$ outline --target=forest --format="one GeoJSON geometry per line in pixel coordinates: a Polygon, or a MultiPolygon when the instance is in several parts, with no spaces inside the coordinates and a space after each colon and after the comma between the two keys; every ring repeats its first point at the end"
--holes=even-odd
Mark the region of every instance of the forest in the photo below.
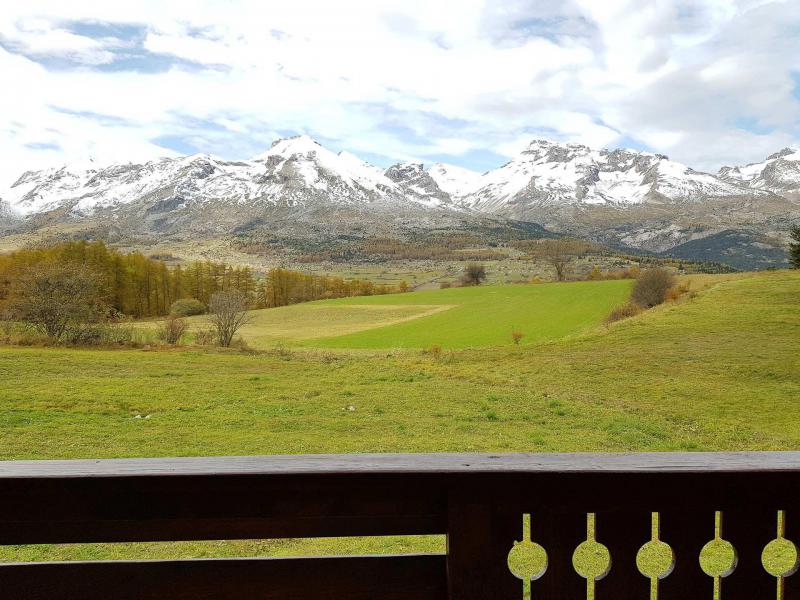
{"type": "Polygon", "coordinates": [[[198,261],[171,266],[162,260],[147,256],[139,252],[123,253],[98,241],[70,241],[46,247],[25,249],[6,255],[0,255],[0,310],[11,304],[27,273],[42,265],[59,265],[65,268],[79,267],[91,273],[98,280],[96,301],[114,312],[134,318],[142,318],[166,315],[176,300],[193,298],[207,305],[214,294],[220,291],[238,290],[247,296],[253,308],[274,307],[319,299],[390,293],[403,290],[390,286],[376,285],[369,281],[312,275],[281,268],[270,269],[266,274],[256,274],[248,267],[233,266],[222,262],[198,261]]]}

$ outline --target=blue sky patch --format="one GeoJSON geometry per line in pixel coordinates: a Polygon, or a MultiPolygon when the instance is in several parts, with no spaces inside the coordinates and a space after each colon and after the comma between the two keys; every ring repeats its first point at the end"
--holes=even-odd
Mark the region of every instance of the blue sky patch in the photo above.
{"type": "Polygon", "coordinates": [[[59,151],[63,149],[59,144],[51,142],[36,142],[24,144],[25,147],[34,150],[48,150],[59,151]]]}

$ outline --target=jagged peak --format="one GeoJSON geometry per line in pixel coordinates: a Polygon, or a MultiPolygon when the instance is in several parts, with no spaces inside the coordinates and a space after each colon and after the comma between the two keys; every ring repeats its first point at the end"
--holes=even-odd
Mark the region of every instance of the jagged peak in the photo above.
{"type": "Polygon", "coordinates": [[[787,158],[790,160],[800,160],[800,147],[796,146],[787,146],[779,151],[767,157],[767,160],[772,160],[782,158],[787,158]]]}
{"type": "Polygon", "coordinates": [[[277,155],[287,157],[298,154],[307,155],[312,152],[318,152],[326,150],[321,144],[306,134],[282,138],[274,141],[269,150],[253,158],[256,160],[263,159],[268,157],[277,155]]]}

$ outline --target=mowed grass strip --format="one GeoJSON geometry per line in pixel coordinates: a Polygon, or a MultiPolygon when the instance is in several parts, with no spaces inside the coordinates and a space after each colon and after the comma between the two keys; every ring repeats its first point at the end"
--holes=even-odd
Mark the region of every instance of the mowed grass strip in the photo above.
{"type": "MultiPolygon", "coordinates": [[[[283,307],[250,311],[249,321],[238,333],[252,348],[264,350],[274,348],[276,344],[293,345],[315,337],[345,335],[371,328],[382,327],[424,317],[451,308],[446,305],[403,304],[401,297],[397,303],[387,304],[339,305],[324,301],[299,304],[283,307]]],[[[206,315],[187,318],[192,330],[210,328],[210,322],[206,315]]],[[[152,328],[158,326],[158,321],[142,322],[141,327],[152,328]]]]}

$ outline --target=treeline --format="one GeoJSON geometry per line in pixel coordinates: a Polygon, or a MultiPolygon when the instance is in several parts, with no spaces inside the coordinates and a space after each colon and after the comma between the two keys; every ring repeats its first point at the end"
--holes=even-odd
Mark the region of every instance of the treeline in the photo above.
{"type": "Polygon", "coordinates": [[[124,253],[108,247],[102,242],[75,241],[62,243],[44,248],[25,249],[6,255],[0,255],[0,312],[14,292],[14,282],[39,265],[58,265],[83,268],[92,274],[98,282],[96,302],[108,308],[109,312],[140,318],[168,315],[175,301],[192,297],[207,306],[215,293],[236,290],[242,293],[253,308],[273,307],[320,299],[392,293],[409,289],[404,283],[399,286],[378,285],[366,280],[319,276],[285,269],[273,269],[263,278],[257,278],[250,268],[209,261],[199,261],[171,267],[162,261],[138,252],[124,253]]]}
{"type": "Polygon", "coordinates": [[[319,276],[281,268],[277,268],[269,271],[260,292],[259,303],[262,307],[271,308],[315,300],[357,296],[381,295],[401,291],[408,291],[408,286],[403,282],[397,287],[386,285],[377,285],[370,281],[357,279],[351,279],[347,280],[339,277],[319,276]]]}
{"type": "Polygon", "coordinates": [[[97,277],[99,300],[112,311],[137,318],[165,315],[169,313],[172,302],[182,298],[193,297],[207,304],[214,292],[237,289],[254,298],[257,284],[249,268],[210,262],[195,262],[183,267],[169,268],[166,263],[146,256],[139,252],[123,253],[108,247],[102,242],[75,241],[62,243],[45,248],[25,249],[0,257],[0,305],[13,293],[13,281],[38,265],[51,264],[82,267],[97,277]]]}
{"type": "Polygon", "coordinates": [[[445,238],[429,242],[417,243],[411,243],[389,238],[373,238],[363,242],[360,249],[363,255],[379,257],[396,260],[436,260],[475,261],[490,260],[502,258],[505,254],[489,249],[469,248],[467,242],[470,238],[445,238]]]}

